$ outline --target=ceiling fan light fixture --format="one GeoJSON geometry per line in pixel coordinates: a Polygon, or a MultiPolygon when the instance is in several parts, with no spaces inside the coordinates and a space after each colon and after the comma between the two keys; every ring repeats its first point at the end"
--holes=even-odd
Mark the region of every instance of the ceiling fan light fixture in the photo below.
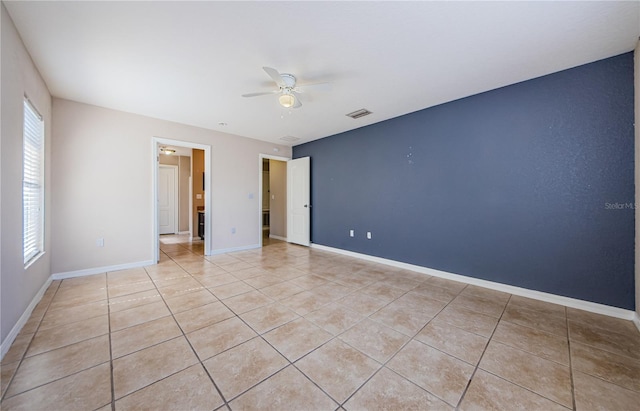
{"type": "Polygon", "coordinates": [[[286,93],[281,95],[278,99],[281,106],[285,108],[290,108],[294,106],[296,101],[295,102],[295,97],[291,94],[286,93]]]}

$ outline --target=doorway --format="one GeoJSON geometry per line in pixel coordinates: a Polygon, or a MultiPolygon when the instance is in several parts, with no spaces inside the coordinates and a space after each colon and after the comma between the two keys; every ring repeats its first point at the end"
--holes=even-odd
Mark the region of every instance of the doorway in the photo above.
{"type": "MultiPolygon", "coordinates": [[[[160,185],[167,182],[160,183],[163,178],[160,164],[161,148],[169,148],[168,152],[178,153],[182,150],[187,150],[198,149],[204,152],[204,163],[203,168],[200,172],[203,190],[200,195],[204,205],[203,213],[204,217],[204,227],[205,233],[211,233],[212,220],[211,215],[211,146],[207,145],[177,140],[153,137],[152,141],[153,191],[152,215],[153,255],[155,261],[160,261],[160,234],[168,228],[161,228],[161,214],[165,211],[161,209],[161,200],[163,200],[160,185]]],[[[188,210],[187,217],[182,219],[174,217],[174,224],[179,225],[173,229],[176,234],[175,240],[185,238],[190,242],[192,237],[197,238],[198,228],[191,223],[193,215],[191,207],[182,205],[188,210]],[[188,226],[187,232],[183,229],[188,226]],[[180,226],[182,222],[182,231],[180,226]]],[[[211,235],[204,235],[204,243],[200,242],[199,248],[203,255],[210,255],[212,247],[211,235]]],[[[188,200],[193,196],[192,191],[193,171],[190,166],[188,174],[190,175],[187,186],[188,200]]]]}
{"type": "Polygon", "coordinates": [[[260,214],[259,223],[259,243],[261,247],[283,241],[287,241],[287,184],[286,180],[287,172],[287,164],[288,158],[260,154],[259,180],[261,189],[259,191],[259,210],[260,214]]]}

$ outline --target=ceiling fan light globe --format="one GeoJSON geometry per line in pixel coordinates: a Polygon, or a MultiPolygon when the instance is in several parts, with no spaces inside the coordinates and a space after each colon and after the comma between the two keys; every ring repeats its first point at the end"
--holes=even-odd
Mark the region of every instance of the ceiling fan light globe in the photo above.
{"type": "Polygon", "coordinates": [[[280,105],[284,107],[285,108],[290,108],[294,106],[295,104],[295,98],[293,95],[289,94],[283,94],[278,98],[280,105]]]}

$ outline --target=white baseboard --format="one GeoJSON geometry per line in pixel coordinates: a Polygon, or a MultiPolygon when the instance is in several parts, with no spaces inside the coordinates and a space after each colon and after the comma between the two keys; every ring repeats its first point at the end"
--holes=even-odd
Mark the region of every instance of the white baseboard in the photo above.
{"type": "Polygon", "coordinates": [[[224,249],[220,249],[212,250],[210,255],[215,255],[233,252],[250,250],[253,249],[260,248],[260,244],[252,244],[254,245],[243,246],[224,249]]]}
{"type": "Polygon", "coordinates": [[[128,269],[141,267],[155,264],[154,260],[148,260],[146,261],[142,261],[109,266],[98,267],[74,271],[63,272],[59,273],[55,273],[51,276],[53,280],[57,280],[85,276],[103,273],[128,269]]]}
{"type": "Polygon", "coordinates": [[[180,231],[176,234],[181,235],[189,234],[190,236],[191,232],[189,231],[180,231]]]}
{"type": "Polygon", "coordinates": [[[640,333],[640,313],[636,312],[635,312],[634,316],[633,321],[637,328],[640,333]]]}
{"type": "Polygon", "coordinates": [[[275,235],[270,234],[269,237],[270,238],[283,241],[287,241],[287,238],[285,237],[283,237],[275,235]]]}
{"type": "Polygon", "coordinates": [[[0,360],[2,360],[16,338],[20,331],[29,319],[33,311],[42,298],[44,294],[52,282],[52,275],[45,282],[30,303],[2,343],[0,345],[0,360]]]}
{"type": "Polygon", "coordinates": [[[433,276],[504,292],[516,295],[574,308],[627,320],[633,320],[640,331],[640,322],[637,315],[634,311],[573,298],[548,293],[504,284],[447,272],[397,261],[349,251],[317,244],[311,244],[312,248],[344,255],[413,271],[433,276]]]}

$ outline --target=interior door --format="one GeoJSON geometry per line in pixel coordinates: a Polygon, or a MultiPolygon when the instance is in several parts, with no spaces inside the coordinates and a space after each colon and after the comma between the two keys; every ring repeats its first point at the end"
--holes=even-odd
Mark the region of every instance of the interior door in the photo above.
{"type": "Polygon", "coordinates": [[[287,238],[288,242],[294,243],[306,246],[310,246],[310,157],[304,157],[297,159],[287,161],[287,202],[288,206],[287,214],[288,218],[287,223],[287,238]]]}
{"type": "Polygon", "coordinates": [[[173,234],[177,232],[176,228],[177,194],[177,167],[164,165],[159,165],[158,176],[158,207],[159,229],[159,234],[173,234]]]}

